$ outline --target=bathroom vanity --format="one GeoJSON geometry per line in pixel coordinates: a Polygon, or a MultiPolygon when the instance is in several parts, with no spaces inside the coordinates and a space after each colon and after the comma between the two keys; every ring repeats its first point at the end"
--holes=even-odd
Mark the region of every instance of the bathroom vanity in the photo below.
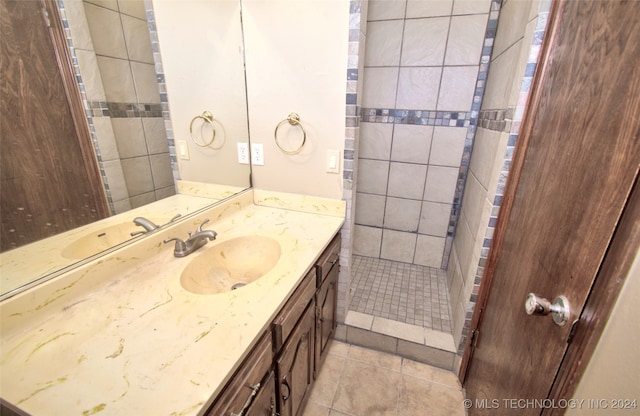
{"type": "Polygon", "coordinates": [[[19,414],[44,415],[70,414],[239,415],[298,415],[304,405],[335,328],[340,242],[339,230],[345,218],[343,201],[267,192],[252,189],[176,224],[167,227],[0,303],[2,323],[0,357],[1,396],[3,404],[19,414]],[[217,238],[184,258],[173,257],[173,244],[162,243],[172,237],[185,238],[207,219],[204,228],[217,231],[217,238]],[[208,286],[206,275],[216,282],[208,286]]]}

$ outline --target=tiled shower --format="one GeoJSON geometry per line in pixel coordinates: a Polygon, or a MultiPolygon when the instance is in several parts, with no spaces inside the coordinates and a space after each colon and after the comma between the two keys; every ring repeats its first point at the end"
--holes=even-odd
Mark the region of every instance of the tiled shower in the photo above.
{"type": "MultiPolygon", "coordinates": [[[[349,288],[345,340],[364,339],[362,329],[379,333],[363,343],[389,351],[430,360],[435,356],[419,352],[414,347],[422,342],[457,354],[453,361],[459,363],[489,248],[522,115],[537,60],[550,2],[543,0],[396,0],[371,0],[360,24],[366,46],[360,80],[362,91],[354,101],[361,106],[352,186],[345,185],[345,198],[352,206],[350,222],[352,251],[349,288]],[[413,333],[412,343],[402,343],[403,333],[413,333]]],[[[449,368],[452,356],[438,355],[434,364],[449,368]]]]}

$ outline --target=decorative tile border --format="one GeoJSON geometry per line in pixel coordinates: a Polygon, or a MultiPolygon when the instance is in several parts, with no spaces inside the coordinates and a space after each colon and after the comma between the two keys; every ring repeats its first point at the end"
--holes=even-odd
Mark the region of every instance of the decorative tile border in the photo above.
{"type": "Polygon", "coordinates": [[[472,112],[450,111],[409,110],[391,109],[380,109],[362,108],[362,122],[385,123],[419,125],[437,126],[468,127],[471,123],[472,112]]]}
{"type": "Polygon", "coordinates": [[[161,104],[145,103],[117,103],[101,101],[88,101],[87,104],[90,112],[93,117],[129,118],[143,117],[148,118],[159,117],[163,117],[162,108],[161,104]]]}

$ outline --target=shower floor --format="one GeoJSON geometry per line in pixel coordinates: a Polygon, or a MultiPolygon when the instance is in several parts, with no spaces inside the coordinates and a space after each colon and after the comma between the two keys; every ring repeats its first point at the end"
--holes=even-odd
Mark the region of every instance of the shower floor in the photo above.
{"type": "Polygon", "coordinates": [[[353,311],[388,319],[447,333],[452,333],[452,325],[446,271],[439,269],[375,258],[354,255],[352,265],[354,276],[353,286],[354,290],[349,309],[353,311]]]}

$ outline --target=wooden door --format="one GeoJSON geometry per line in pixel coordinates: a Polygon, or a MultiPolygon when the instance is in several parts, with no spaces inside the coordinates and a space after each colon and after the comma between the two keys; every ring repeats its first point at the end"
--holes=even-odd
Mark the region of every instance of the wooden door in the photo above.
{"type": "Polygon", "coordinates": [[[525,116],[521,135],[488,263],[474,321],[481,320],[464,385],[472,405],[469,415],[540,415],[542,404],[530,400],[547,398],[566,351],[574,320],[579,318],[635,181],[640,163],[640,28],[640,9],[636,2],[613,1],[601,2],[556,1],[552,8],[550,26],[543,50],[542,60],[535,79],[531,105],[525,116]],[[569,323],[562,327],[555,324],[549,316],[530,316],[525,313],[525,298],[531,291],[552,300],[559,295],[567,296],[571,307],[569,323]]]}
{"type": "Polygon", "coordinates": [[[279,412],[281,416],[301,416],[313,383],[314,359],[315,315],[315,303],[312,301],[303,314],[288,340],[285,344],[277,361],[279,400],[279,412]]]}
{"type": "Polygon", "coordinates": [[[0,89],[2,97],[0,101],[1,187],[1,214],[0,247],[2,251],[17,247],[106,217],[108,210],[82,104],[70,63],[63,30],[54,1],[0,0],[0,22],[1,26],[0,47],[0,89]],[[46,22],[44,9],[47,10],[49,26],[46,22]]]}

